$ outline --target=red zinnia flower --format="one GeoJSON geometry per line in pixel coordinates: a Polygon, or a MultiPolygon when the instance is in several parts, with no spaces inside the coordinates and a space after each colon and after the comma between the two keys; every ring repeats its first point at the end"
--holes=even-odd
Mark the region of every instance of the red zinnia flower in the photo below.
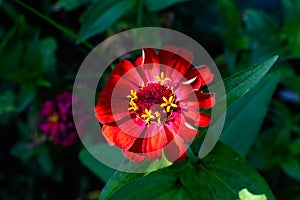
{"type": "Polygon", "coordinates": [[[79,138],[77,134],[73,119],[72,112],[72,94],[69,92],[63,92],[56,95],[55,99],[45,101],[41,107],[40,116],[42,120],[39,125],[41,132],[47,136],[51,140],[53,144],[64,146],[69,146],[75,143],[79,138]]]}
{"type": "Polygon", "coordinates": [[[215,97],[214,93],[202,93],[199,89],[209,83],[213,80],[213,75],[208,67],[204,65],[195,68],[190,66],[193,57],[192,53],[186,50],[172,46],[166,46],[157,53],[151,48],[147,48],[143,49],[143,56],[138,58],[133,64],[127,60],[120,61],[112,72],[109,78],[106,86],[99,95],[98,102],[95,108],[96,116],[99,122],[103,124],[102,131],[105,138],[110,145],[115,145],[121,148],[125,156],[134,162],[140,162],[144,160],[152,161],[161,158],[163,151],[168,161],[173,162],[186,157],[186,147],[185,142],[190,142],[198,135],[198,126],[205,127],[209,125],[210,121],[210,115],[199,112],[199,109],[204,109],[211,108],[215,102],[215,97]]]}

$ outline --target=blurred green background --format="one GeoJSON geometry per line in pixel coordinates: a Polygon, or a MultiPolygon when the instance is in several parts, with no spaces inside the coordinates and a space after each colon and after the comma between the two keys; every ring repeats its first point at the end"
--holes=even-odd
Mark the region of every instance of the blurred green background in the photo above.
{"type": "Polygon", "coordinates": [[[260,172],[270,186],[277,199],[300,200],[300,22],[300,0],[272,0],[266,1],[244,0],[165,0],[70,0],[16,1],[0,0],[0,129],[1,133],[0,146],[0,199],[97,199],[104,182],[87,169],[78,156],[82,146],[79,142],[69,147],[54,145],[39,130],[39,111],[43,102],[54,97],[58,93],[71,90],[78,68],[93,46],[98,44],[108,37],[124,30],[147,26],[164,27],[179,31],[198,41],[210,53],[224,78],[254,64],[261,62],[274,55],[280,55],[273,69],[282,73],[277,88],[267,87],[268,81],[264,82],[243,100],[247,102],[247,107],[240,106],[238,110],[231,109],[227,115],[240,115],[240,119],[223,131],[236,133],[235,137],[245,134],[253,134],[253,142],[241,141],[233,146],[232,138],[225,134],[220,138],[248,160],[250,164],[260,172]],[[263,98],[272,94],[275,89],[271,100],[263,98]],[[255,125],[250,125],[254,118],[255,125]]]}

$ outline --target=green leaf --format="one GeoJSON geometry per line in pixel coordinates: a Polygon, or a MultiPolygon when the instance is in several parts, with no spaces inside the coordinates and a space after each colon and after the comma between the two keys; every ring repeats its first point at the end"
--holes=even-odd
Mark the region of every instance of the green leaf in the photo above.
{"type": "Polygon", "coordinates": [[[174,186],[176,182],[177,176],[175,172],[165,170],[161,170],[161,171],[151,173],[151,175],[145,177],[141,177],[130,181],[121,186],[117,193],[115,193],[108,199],[115,200],[121,199],[124,200],[141,199],[141,197],[146,200],[147,199],[151,200],[163,195],[168,191],[174,186]]]}
{"type": "MultiPolygon", "coordinates": [[[[165,1],[157,0],[147,0],[143,1],[143,2],[149,11],[157,11],[162,10],[166,8],[176,4],[179,3],[189,1],[187,0],[163,0],[165,1]]],[[[138,0],[141,1],[143,0],[138,0]]]]}
{"type": "Polygon", "coordinates": [[[55,39],[50,37],[48,38],[46,38],[39,41],[39,47],[42,55],[43,61],[44,71],[49,72],[49,71],[53,71],[55,69],[56,59],[55,51],[57,50],[57,43],[55,39]]]}
{"type": "Polygon", "coordinates": [[[247,32],[251,38],[251,56],[250,60],[256,61],[260,60],[264,60],[272,55],[276,54],[280,54],[282,50],[280,42],[279,34],[273,34],[275,33],[279,33],[282,31],[275,20],[264,12],[255,10],[247,10],[245,13],[245,23],[247,32]]]}
{"type": "Polygon", "coordinates": [[[296,156],[300,155],[300,138],[296,139],[297,140],[293,139],[293,142],[290,143],[289,148],[289,154],[292,156],[298,157],[296,156]]]}
{"type": "Polygon", "coordinates": [[[79,158],[83,165],[87,167],[89,169],[99,178],[103,181],[106,182],[109,180],[115,171],[115,170],[103,164],[98,160],[94,157],[93,157],[85,148],[80,151],[79,158]]]}
{"type": "Polygon", "coordinates": [[[280,113],[278,114],[272,114],[272,117],[279,119],[276,125],[263,132],[257,139],[252,149],[247,156],[247,158],[251,165],[258,169],[263,169],[265,170],[270,168],[275,165],[279,165],[286,160],[287,154],[286,152],[289,152],[290,142],[292,137],[291,134],[292,132],[291,119],[286,111],[290,111],[286,108],[281,106],[281,104],[275,104],[275,111],[280,113]]]}
{"type": "Polygon", "coordinates": [[[252,34],[260,39],[264,38],[265,39],[273,39],[269,37],[271,36],[269,35],[265,35],[273,33],[273,31],[280,29],[279,28],[275,20],[268,15],[264,12],[255,10],[247,10],[245,13],[245,21],[247,29],[248,30],[250,34],[252,34]],[[258,31],[261,31],[265,34],[262,34],[258,31]]]}
{"type": "Polygon", "coordinates": [[[18,107],[17,112],[19,113],[23,111],[31,102],[35,97],[36,96],[36,92],[37,88],[36,88],[31,85],[22,85],[21,88],[20,92],[19,92],[17,100],[18,100],[18,107]]]}
{"type": "Polygon", "coordinates": [[[0,44],[0,56],[1,64],[0,73],[0,77],[6,78],[6,77],[17,69],[18,69],[20,65],[23,52],[22,52],[24,47],[24,43],[20,42],[16,42],[22,40],[22,38],[25,32],[25,26],[26,28],[25,20],[23,16],[20,16],[16,21],[13,28],[6,34],[3,40],[0,44]]]}
{"type": "Polygon", "coordinates": [[[292,59],[299,58],[300,56],[299,48],[300,42],[300,23],[299,19],[300,15],[300,4],[298,0],[296,1],[286,0],[282,0],[283,13],[284,23],[283,27],[280,33],[281,38],[283,41],[281,42],[285,44],[286,45],[282,45],[282,51],[286,54],[284,54],[287,58],[288,59],[292,59]]]}
{"type": "Polygon", "coordinates": [[[230,148],[226,144],[218,143],[210,154],[201,160],[197,166],[193,166],[188,163],[182,173],[180,171],[180,180],[184,187],[192,194],[195,199],[226,200],[238,199],[238,192],[245,187],[257,194],[265,194],[271,200],[275,199],[267,184],[263,179],[246,161],[230,148]]]}
{"type": "Polygon", "coordinates": [[[7,113],[13,112],[17,109],[16,108],[14,104],[15,100],[15,96],[13,92],[11,91],[5,91],[0,93],[0,115],[1,117],[7,113]]]}
{"type": "Polygon", "coordinates": [[[181,187],[176,187],[176,186],[174,187],[170,190],[169,190],[165,193],[155,199],[162,200],[170,200],[168,199],[177,200],[187,200],[194,199],[191,195],[185,188],[181,187]]]}
{"type": "Polygon", "coordinates": [[[241,31],[243,26],[242,27],[242,22],[241,15],[239,11],[235,2],[228,0],[218,0],[218,12],[221,22],[221,27],[218,29],[222,36],[224,40],[226,47],[231,51],[236,52],[240,50],[244,50],[248,48],[249,46],[249,38],[247,38],[245,34],[241,31]]]}
{"type": "MultiPolygon", "coordinates": [[[[138,164],[135,164],[131,162],[126,159],[122,164],[121,162],[119,168],[121,171],[117,170],[114,174],[109,180],[103,189],[101,193],[100,199],[106,199],[113,195],[117,190],[119,190],[122,185],[127,182],[142,176],[146,175],[155,170],[164,167],[168,166],[172,164],[165,157],[163,153],[161,160],[154,161],[152,162],[144,161],[138,164]],[[130,171],[133,173],[127,173],[122,171],[130,171]]],[[[101,145],[96,145],[94,150],[96,150],[99,152],[104,152],[107,147],[100,144],[101,145]]],[[[118,154],[113,157],[118,157],[118,154]]],[[[112,156],[112,153],[108,154],[112,156]]]]}
{"type": "Polygon", "coordinates": [[[253,194],[248,191],[248,189],[244,188],[246,189],[244,189],[239,192],[239,200],[267,200],[267,198],[265,194],[257,195],[253,194]]]}
{"type": "Polygon", "coordinates": [[[60,0],[55,4],[58,6],[63,8],[68,11],[71,11],[81,6],[91,2],[95,2],[97,0],[60,0]]]}
{"type": "Polygon", "coordinates": [[[135,4],[135,0],[106,0],[104,1],[99,1],[93,5],[91,9],[87,10],[83,15],[84,15],[83,23],[80,29],[79,33],[79,37],[77,41],[77,42],[81,42],[93,36],[102,32],[112,25],[112,24],[120,18],[127,13],[133,8],[135,4]]]}
{"type": "Polygon", "coordinates": [[[47,16],[39,12],[33,8],[22,2],[18,0],[13,0],[17,3],[23,7],[27,9],[35,14],[48,22],[67,35],[72,38],[75,39],[77,38],[77,35],[71,30],[57,23],[51,19],[47,16]]]}
{"type": "Polygon", "coordinates": [[[54,164],[51,158],[50,149],[46,146],[39,146],[37,150],[37,162],[40,168],[44,173],[48,175],[52,175],[53,174],[55,169],[54,168],[54,164]]]}
{"type": "Polygon", "coordinates": [[[245,33],[243,29],[242,20],[241,14],[236,3],[234,1],[226,0],[218,0],[217,9],[217,13],[220,20],[220,24],[217,30],[220,34],[223,40],[225,47],[224,54],[227,66],[230,72],[234,72],[238,66],[236,63],[238,58],[238,54],[240,51],[244,51],[249,49],[251,42],[249,37],[245,33]]]}
{"type": "Polygon", "coordinates": [[[51,87],[51,83],[48,81],[41,78],[37,80],[36,85],[39,86],[49,88],[51,87]]]}
{"type": "Polygon", "coordinates": [[[278,57],[279,56],[275,56],[260,64],[255,65],[244,70],[229,77],[224,80],[224,84],[226,89],[227,105],[228,106],[238,99],[242,97],[258,84],[259,82],[265,75],[270,69],[276,61],[278,57]]]}
{"type": "MultiPolygon", "coordinates": [[[[283,80],[282,83],[283,84],[290,89],[296,92],[300,93],[300,76],[296,76],[297,75],[293,76],[290,76],[283,80]]],[[[285,70],[286,70],[286,68],[282,69],[285,70]]]]}
{"type": "Polygon", "coordinates": [[[128,173],[124,172],[116,171],[106,184],[101,193],[99,197],[99,200],[103,200],[110,199],[110,197],[120,189],[123,185],[131,180],[138,178],[143,176],[145,174],[139,173],[128,173]]]}
{"type": "Polygon", "coordinates": [[[281,162],[280,165],[284,172],[296,180],[300,181],[300,161],[296,158],[290,158],[288,159],[287,159],[281,162]]]}
{"type": "MultiPolygon", "coordinates": [[[[263,63],[244,69],[244,70],[229,77],[224,80],[224,83],[226,91],[226,95],[219,97],[216,103],[218,105],[223,105],[226,97],[227,99],[227,108],[234,102],[241,98],[249,92],[252,88],[256,86],[265,75],[270,69],[275,62],[279,56],[274,56],[268,60],[263,63]]],[[[201,158],[206,156],[211,150],[216,142],[216,138],[220,135],[215,134],[213,130],[219,128],[219,122],[222,122],[225,113],[220,113],[225,111],[220,110],[216,110],[218,116],[220,116],[220,120],[212,124],[212,128],[207,131],[209,131],[206,135],[202,144],[199,150],[198,156],[201,158]]],[[[217,93],[223,86],[221,81],[210,86],[210,90],[217,93]]],[[[193,143],[195,144],[196,139],[193,143]]]]}
{"type": "Polygon", "coordinates": [[[258,85],[257,85],[243,97],[234,102],[230,106],[227,110],[225,124],[220,140],[226,143],[243,156],[245,156],[255,141],[257,135],[259,131],[263,121],[265,117],[273,94],[280,79],[279,74],[273,73],[266,77],[261,80],[258,85]]]}
{"type": "Polygon", "coordinates": [[[13,27],[7,32],[0,44],[0,52],[3,53],[5,52],[2,52],[5,47],[10,45],[16,41],[13,40],[17,40],[20,35],[24,33],[25,27],[25,20],[24,16],[20,15],[16,20],[13,27]]]}
{"type": "Polygon", "coordinates": [[[22,159],[20,160],[25,161],[23,162],[29,161],[30,157],[31,159],[34,154],[35,156],[36,151],[35,149],[25,142],[23,141],[22,141],[18,143],[10,150],[10,154],[16,157],[22,159]]]}
{"type": "Polygon", "coordinates": [[[300,153],[300,139],[293,139],[293,141],[289,143],[288,148],[288,154],[284,153],[279,161],[279,164],[283,171],[291,177],[298,181],[300,181],[300,161],[299,157],[300,153]]]}
{"type": "Polygon", "coordinates": [[[229,200],[238,199],[239,191],[245,187],[254,192],[259,194],[264,193],[271,200],[275,199],[271,191],[266,183],[258,173],[241,157],[235,152],[224,144],[218,143],[213,151],[206,157],[194,165],[186,162],[180,162],[184,165],[178,169],[179,163],[171,167],[150,173],[146,176],[139,174],[116,173],[117,177],[111,179],[104,188],[102,193],[99,199],[140,199],[141,197],[145,200],[156,199],[190,199],[229,200]]]}
{"type": "MultiPolygon", "coordinates": [[[[52,25],[60,31],[65,34],[69,37],[74,40],[78,40],[79,36],[74,32],[70,29],[54,21],[50,18],[44,14],[38,11],[24,3],[18,0],[13,0],[17,3],[26,9],[30,11],[41,18],[46,21],[52,25]]],[[[90,43],[84,42],[83,41],[83,45],[90,49],[93,49],[93,47],[90,43]]]]}

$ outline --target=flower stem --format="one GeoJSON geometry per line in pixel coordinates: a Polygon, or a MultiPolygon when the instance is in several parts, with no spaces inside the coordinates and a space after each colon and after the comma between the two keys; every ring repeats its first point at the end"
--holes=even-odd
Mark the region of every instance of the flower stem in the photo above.
{"type": "Polygon", "coordinates": [[[198,160],[198,159],[195,155],[191,148],[188,148],[187,152],[188,154],[188,161],[192,164],[196,164],[198,160]]]}

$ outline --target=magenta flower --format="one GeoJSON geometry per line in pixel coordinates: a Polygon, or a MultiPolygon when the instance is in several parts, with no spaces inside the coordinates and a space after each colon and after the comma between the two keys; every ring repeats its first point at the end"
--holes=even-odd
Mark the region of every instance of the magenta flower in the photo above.
{"type": "Polygon", "coordinates": [[[66,146],[70,146],[74,144],[78,140],[78,136],[75,127],[72,114],[72,94],[69,92],[63,92],[56,95],[55,100],[46,100],[43,104],[40,111],[40,115],[41,121],[39,125],[41,132],[51,140],[53,144],[57,145],[66,146]]]}

